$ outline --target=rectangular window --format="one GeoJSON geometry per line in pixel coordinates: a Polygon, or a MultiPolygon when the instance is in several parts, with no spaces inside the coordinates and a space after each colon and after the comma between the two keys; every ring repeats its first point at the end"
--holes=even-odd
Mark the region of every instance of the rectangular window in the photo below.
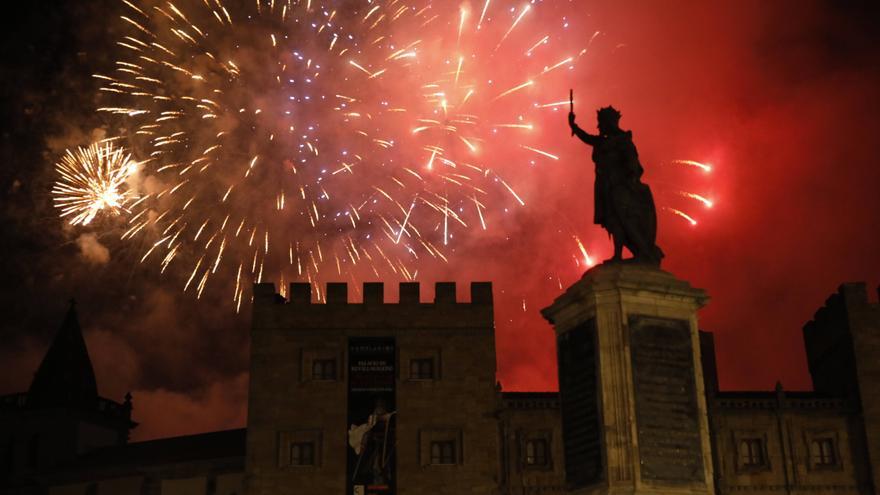
{"type": "Polygon", "coordinates": [[[456,464],[456,445],[454,441],[436,441],[431,443],[431,465],[451,465],[456,464]]]}
{"type": "Polygon", "coordinates": [[[410,362],[410,379],[421,380],[429,380],[434,379],[434,358],[421,358],[419,359],[412,359],[410,362]]]}
{"type": "Polygon", "coordinates": [[[757,438],[745,438],[740,441],[739,448],[739,457],[740,465],[744,467],[760,467],[765,465],[765,452],[763,439],[757,438]]]}
{"type": "Polygon", "coordinates": [[[337,376],[336,371],[336,361],[333,359],[315,359],[312,364],[312,380],[326,380],[330,381],[335,380],[337,376]]]}
{"type": "Polygon", "coordinates": [[[315,465],[315,450],[313,442],[301,442],[299,443],[292,443],[290,447],[290,464],[294,466],[311,466],[315,465]]]}
{"type": "Polygon", "coordinates": [[[833,438],[817,438],[812,440],[810,449],[811,453],[812,462],[814,466],[835,466],[837,463],[836,452],[833,438]]]}
{"type": "Polygon", "coordinates": [[[546,439],[531,439],[526,442],[525,455],[525,464],[529,466],[546,466],[548,463],[548,444],[546,439]]]}

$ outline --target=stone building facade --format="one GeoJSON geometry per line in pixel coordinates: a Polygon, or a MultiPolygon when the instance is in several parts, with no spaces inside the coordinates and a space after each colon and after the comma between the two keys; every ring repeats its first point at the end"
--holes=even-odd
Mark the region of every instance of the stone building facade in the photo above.
{"type": "MultiPolygon", "coordinates": [[[[455,284],[437,283],[432,302],[423,302],[418,284],[401,284],[399,302],[385,302],[383,284],[364,284],[362,302],[350,302],[346,284],[327,284],[325,303],[316,303],[309,284],[291,284],[285,299],[268,283],[254,288],[248,425],[243,429],[128,444],[130,400],[107,407],[103,428],[116,433],[98,442],[60,444],[43,464],[29,466],[28,434],[18,425],[48,423],[46,414],[79,417],[97,403],[92,399],[48,406],[26,393],[0,398],[0,439],[8,448],[0,452],[3,471],[0,493],[240,495],[251,494],[445,494],[478,493],[505,495],[622,493],[681,494],[875,493],[878,485],[880,305],[870,302],[864,284],[843,284],[803,329],[814,392],[758,392],[718,390],[712,334],[697,331],[696,309],[706,301],[703,294],[667,274],[621,270],[593,271],[560,298],[553,317],[560,354],[560,392],[503,392],[496,381],[494,320],[491,284],[473,283],[465,302],[457,300],[455,284]],[[581,322],[565,331],[559,321],[581,322]],[[652,351],[678,341],[673,351],[652,351]]],[[[91,398],[90,365],[84,343],[77,359],[64,365],[78,369],[91,398]]],[[[67,321],[52,347],[76,340],[67,321]]],[[[72,423],[57,423],[57,428],[82,432],[72,423]]]]}
{"type": "MultiPolygon", "coordinates": [[[[713,440],[716,492],[721,493],[877,493],[880,471],[880,429],[880,362],[880,304],[869,301],[865,284],[843,284],[803,328],[808,364],[815,390],[811,392],[785,392],[779,384],[774,392],[731,392],[718,390],[713,356],[704,360],[704,368],[712,370],[707,374],[707,393],[713,440]]],[[[712,348],[711,335],[706,333],[704,347],[712,348]]]]}
{"type": "Polygon", "coordinates": [[[456,303],[455,284],[437,284],[434,303],[421,303],[418,283],[400,284],[400,303],[384,304],[382,283],[364,285],[364,303],[348,304],[346,284],[328,284],[326,304],[313,304],[310,284],[292,284],[290,301],[280,300],[271,285],[257,285],[254,297],[246,468],[250,495],[268,495],[282,492],[288,487],[298,486],[301,493],[380,493],[491,494],[497,490],[499,464],[498,397],[496,391],[495,335],[490,284],[471,284],[471,303],[456,303]],[[378,400],[383,400],[390,418],[361,439],[352,427],[368,423],[378,400]],[[378,430],[381,435],[371,447],[369,437],[378,430]],[[359,454],[353,451],[360,442],[364,444],[359,454]]]}

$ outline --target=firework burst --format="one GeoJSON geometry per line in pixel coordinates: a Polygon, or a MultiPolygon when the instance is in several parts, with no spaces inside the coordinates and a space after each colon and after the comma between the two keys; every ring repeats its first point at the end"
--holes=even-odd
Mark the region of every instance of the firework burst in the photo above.
{"type": "Polygon", "coordinates": [[[149,248],[142,261],[156,260],[164,271],[173,264],[182,266],[187,288],[201,293],[211,276],[221,270],[235,275],[234,301],[240,306],[247,284],[254,281],[318,280],[325,271],[332,277],[392,274],[406,279],[416,278],[421,261],[447,261],[456,236],[473,228],[488,229],[493,205],[526,204],[507,176],[559,158],[538,144],[540,113],[552,108],[542,90],[586,53],[564,44],[564,31],[547,33],[528,23],[538,6],[485,1],[475,12],[441,3],[404,4],[398,0],[337,2],[257,0],[247,5],[225,5],[218,0],[179,3],[123,0],[127,11],[120,19],[128,32],[117,42],[123,53],[112,72],[100,75],[104,104],[98,109],[111,115],[128,132],[122,137],[135,154],[150,159],[142,173],[151,184],[131,211],[123,240],[145,235],[149,248]]]}
{"type": "Polygon", "coordinates": [[[59,177],[52,191],[55,207],[60,210],[60,216],[67,219],[71,225],[88,225],[101,211],[115,216],[120,214],[135,198],[126,185],[126,181],[136,172],[140,164],[134,161],[122,149],[114,147],[109,141],[79,148],[74,151],[68,150],[56,165],[56,171],[59,177]]]}

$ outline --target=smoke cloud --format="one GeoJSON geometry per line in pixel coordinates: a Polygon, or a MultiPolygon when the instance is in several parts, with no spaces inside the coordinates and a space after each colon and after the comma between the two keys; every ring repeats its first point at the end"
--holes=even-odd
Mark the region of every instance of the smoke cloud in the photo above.
{"type": "Polygon", "coordinates": [[[80,250],[80,254],[88,263],[101,265],[108,262],[110,258],[110,253],[108,248],[101,244],[95,233],[86,233],[81,235],[77,238],[76,243],[80,250]]]}

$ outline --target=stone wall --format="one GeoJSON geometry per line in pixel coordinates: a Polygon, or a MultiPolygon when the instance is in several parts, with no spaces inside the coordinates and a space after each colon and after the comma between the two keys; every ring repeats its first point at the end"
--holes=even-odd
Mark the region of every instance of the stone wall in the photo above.
{"type": "Polygon", "coordinates": [[[864,479],[860,479],[859,468],[865,464],[853,427],[853,406],[843,399],[815,397],[812,393],[804,392],[787,394],[780,389],[775,392],[722,392],[714,399],[710,410],[718,492],[722,494],[741,492],[774,494],[785,493],[869,493],[864,479]]]}
{"type": "Polygon", "coordinates": [[[501,419],[502,447],[502,493],[513,495],[530,495],[560,493],[565,493],[564,460],[561,422],[558,393],[545,392],[516,392],[502,394],[503,408],[501,419]],[[541,447],[546,447],[546,451],[541,452],[541,447]]]}

